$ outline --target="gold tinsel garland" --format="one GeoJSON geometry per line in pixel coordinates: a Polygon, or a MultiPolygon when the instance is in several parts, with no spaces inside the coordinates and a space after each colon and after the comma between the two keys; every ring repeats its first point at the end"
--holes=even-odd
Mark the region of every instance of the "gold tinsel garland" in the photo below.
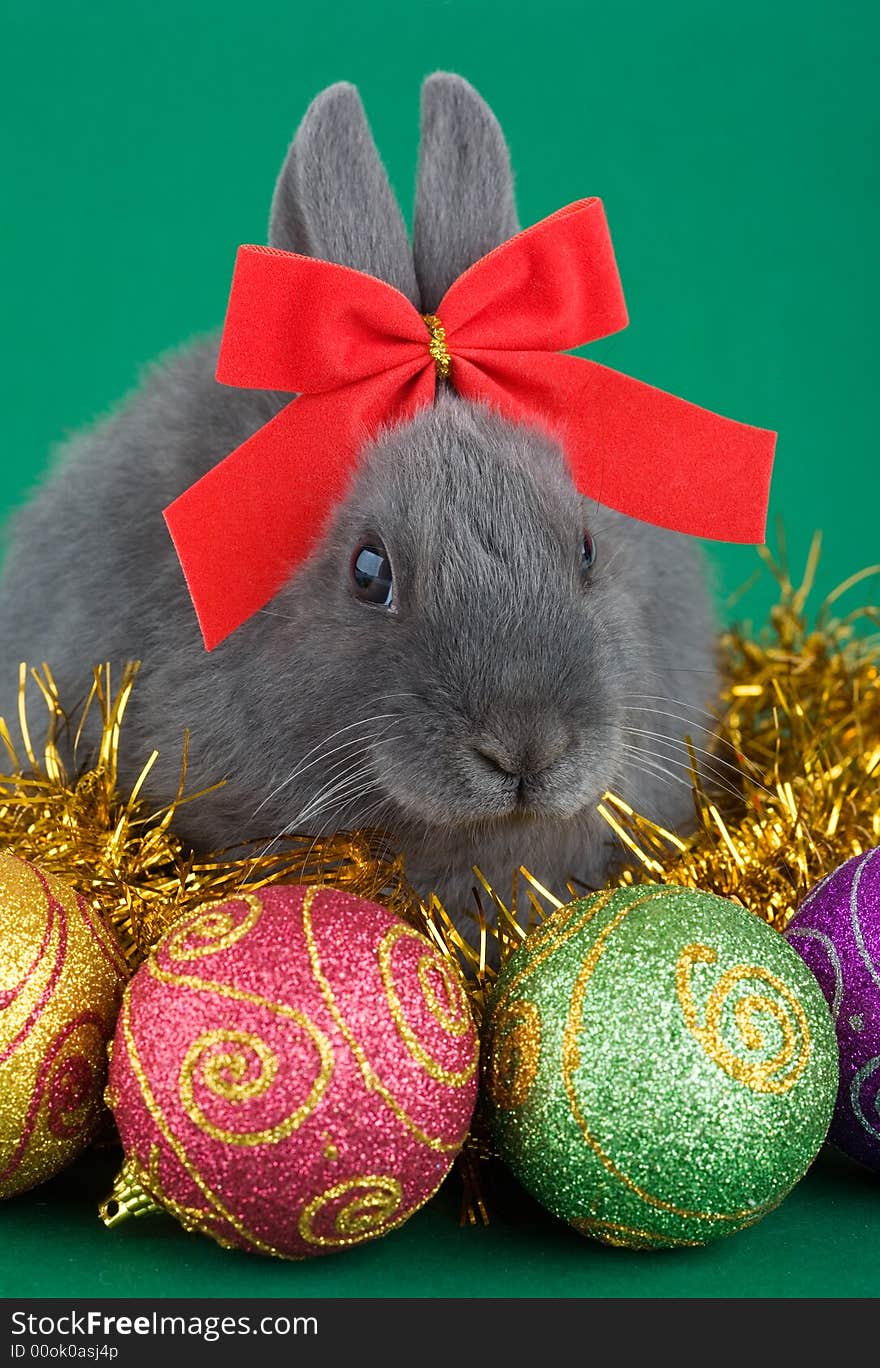
{"type": "Polygon", "coordinates": [[[245,883],[252,888],[283,881],[333,884],[382,903],[406,917],[419,900],[404,878],[402,857],[392,851],[380,833],[362,832],[316,840],[303,836],[286,836],[265,853],[266,840],[249,842],[233,855],[223,851],[199,857],[174,833],[174,818],[183,805],[198,800],[221,785],[186,795],[188,737],[183,737],[179,790],[168,804],[157,809],[146,802],[142,792],[159,752],[149,755],[129,793],[121,793],[117,780],[123,719],[140,666],[130,663],[114,692],[109,664],[95,668],[90,689],[72,717],[64,711],[50,667],[20,668],[18,710],[19,746],[14,743],[6,720],[0,717],[0,736],[11,761],[10,773],[0,776],[0,844],[65,880],[111,923],[133,971],[172,922],[201,904],[231,898],[245,883]],[[28,681],[39,690],[48,711],[47,737],[39,756],[32,743],[28,709],[28,681]],[[85,724],[95,708],[100,716],[100,736],[96,754],[82,755],[85,724]],[[69,770],[63,755],[73,755],[69,770]]]}
{"type": "Polygon", "coordinates": [[[821,605],[811,623],[806,611],[822,544],[818,533],[813,541],[801,584],[794,586],[783,563],[761,547],[760,554],[777,581],[780,595],[765,629],[756,636],[730,629],[721,639],[725,684],[715,747],[734,783],[735,794],[716,795],[692,758],[692,784],[696,817],[695,830],[684,838],[654,824],[619,797],[608,794],[599,809],[624,843],[630,864],[620,872],[619,882],[660,881],[700,888],[735,900],[782,931],[811,886],[849,857],[880,844],[880,637],[868,630],[880,623],[880,610],[867,605],[841,616],[835,607],[847,590],[880,571],[880,566],[867,567],[840,585],[821,605]]]}
{"type": "MultiPolygon", "coordinates": [[[[806,608],[821,549],[816,535],[801,584],[794,586],[783,563],[762,547],[760,554],[778,584],[778,599],[762,632],[727,631],[720,643],[725,684],[715,743],[727,776],[724,793],[716,792],[691,755],[695,827],[686,837],[666,830],[630,807],[623,796],[607,793],[598,809],[621,839],[624,859],[612,882],[656,880],[693,886],[733,898],[781,930],[810,886],[848,857],[880,842],[880,636],[860,633],[860,625],[880,625],[880,610],[867,605],[840,617],[834,607],[847,590],[880,570],[869,566],[840,585],[820,606],[811,623],[806,608]]],[[[0,776],[0,845],[31,859],[76,887],[113,925],[134,968],[171,922],[203,902],[226,899],[242,888],[283,880],[332,884],[380,901],[428,934],[464,970],[478,1015],[494,974],[535,923],[560,904],[527,869],[514,871],[510,896],[488,885],[478,871],[474,909],[450,909],[470,916],[472,930],[464,934],[436,896],[423,897],[406,881],[403,859],[381,832],[365,831],[320,837],[289,835],[266,851],[266,840],[199,857],[174,832],[178,809],[214,790],[186,794],[187,738],[183,737],[179,791],[166,806],[155,810],[141,796],[158,753],[149,756],[129,794],[118,791],[119,751],[124,715],[136,679],[138,664],[127,665],[114,693],[109,665],[96,667],[88,694],[72,718],[63,709],[50,668],[38,669],[20,668],[17,747],[6,721],[0,718],[0,735],[10,758],[10,773],[0,776]],[[28,707],[29,678],[48,710],[47,738],[39,756],[32,743],[28,707]],[[95,708],[101,721],[97,753],[82,755],[85,723],[95,708]]]]}
{"type": "MultiPolygon", "coordinates": [[[[865,606],[840,617],[835,607],[845,592],[880,569],[869,566],[839,586],[809,620],[806,610],[821,547],[815,537],[801,584],[794,586],[783,561],[759,552],[778,584],[778,599],[761,633],[730,629],[720,640],[724,686],[714,746],[727,775],[723,794],[715,791],[690,750],[695,822],[690,835],[669,832],[632,808],[623,797],[606,792],[598,809],[622,842],[622,864],[610,882],[660,881],[696,887],[732,898],[782,931],[807,889],[844,860],[880,842],[880,636],[861,629],[880,625],[880,610],[865,606]]],[[[534,925],[560,904],[526,868],[514,872],[509,896],[490,886],[478,871],[474,909],[451,909],[469,914],[471,930],[465,933],[434,894],[424,899],[406,880],[402,858],[381,832],[365,831],[323,837],[289,836],[267,848],[266,840],[205,856],[196,855],[173,830],[179,808],[214,790],[186,794],[187,737],[183,737],[179,790],[168,804],[156,810],[142,796],[158,752],[148,756],[130,792],[119,792],[118,771],[123,720],[139,666],[126,666],[114,692],[109,665],[96,667],[85,701],[68,717],[49,667],[20,669],[18,723],[22,743],[15,744],[7,722],[0,718],[0,737],[9,755],[10,773],[0,776],[0,845],[66,880],[111,921],[133,971],[172,922],[203,902],[228,899],[242,888],[283,881],[329,884],[383,903],[430,937],[463,972],[478,1023],[497,971],[534,925]],[[29,684],[36,687],[49,714],[46,741],[37,755],[27,712],[29,684]],[[96,708],[101,722],[97,750],[84,755],[85,724],[96,708]]],[[[477,1127],[459,1161],[465,1188],[463,1220],[487,1220],[480,1190],[480,1162],[488,1153],[477,1127]]],[[[584,891],[570,884],[572,898],[584,891]]]]}

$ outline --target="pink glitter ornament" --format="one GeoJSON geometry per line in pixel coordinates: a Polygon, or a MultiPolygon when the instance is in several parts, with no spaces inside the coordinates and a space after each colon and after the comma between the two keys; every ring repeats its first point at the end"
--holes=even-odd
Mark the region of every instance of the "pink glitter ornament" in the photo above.
{"type": "Polygon", "coordinates": [[[467,1134],[476,1098],[478,1043],[467,1000],[453,968],[424,937],[378,905],[334,889],[276,886],[220,904],[207,905],[171,928],[127,989],[113,1047],[108,1094],[127,1154],[123,1173],[102,1213],[108,1224],[149,1204],[143,1195],[219,1243],[288,1259],[319,1254],[377,1237],[401,1225],[440,1186],[467,1134]]]}

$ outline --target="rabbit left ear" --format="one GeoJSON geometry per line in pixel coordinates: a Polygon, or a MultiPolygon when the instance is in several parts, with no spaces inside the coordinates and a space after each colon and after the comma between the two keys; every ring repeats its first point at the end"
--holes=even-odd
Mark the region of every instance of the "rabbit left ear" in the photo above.
{"type": "Polygon", "coordinates": [[[413,237],[413,251],[423,310],[433,311],[452,282],[475,261],[519,231],[508,150],[500,126],[489,106],[466,80],[454,74],[437,72],[425,80],[422,93],[422,125],[413,237]]]}
{"type": "Polygon", "coordinates": [[[342,82],[326,88],[310,104],[290,148],[277,183],[271,208],[269,245],[334,262],[374,275],[402,291],[418,308],[418,294],[411,249],[403,218],[369,129],[360,96],[353,85],[342,82]]]}

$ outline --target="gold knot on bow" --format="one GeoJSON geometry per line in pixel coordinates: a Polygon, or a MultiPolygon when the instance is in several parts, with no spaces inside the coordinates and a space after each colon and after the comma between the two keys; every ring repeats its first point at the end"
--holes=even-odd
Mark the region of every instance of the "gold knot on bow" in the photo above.
{"type": "Polygon", "coordinates": [[[449,374],[452,359],[447,346],[445,328],[437,315],[428,313],[421,316],[426,325],[430,335],[429,352],[435,364],[438,379],[446,379],[449,374]]]}

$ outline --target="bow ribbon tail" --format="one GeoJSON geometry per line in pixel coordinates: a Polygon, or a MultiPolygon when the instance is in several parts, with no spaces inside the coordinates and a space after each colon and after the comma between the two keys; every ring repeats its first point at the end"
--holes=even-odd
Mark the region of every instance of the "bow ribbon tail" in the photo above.
{"type": "Polygon", "coordinates": [[[266,605],[321,540],[333,511],[346,495],[359,449],[383,422],[404,420],[432,399],[434,385],[433,368],[422,363],[370,377],[329,392],[299,396],[164,510],[165,520],[180,561],[208,651],[213,649],[240,625],[266,605]]]}
{"type": "Polygon", "coordinates": [[[584,494],[624,514],[680,532],[721,541],[763,543],[776,434],[719,415],[600,364],[575,356],[482,349],[455,353],[455,384],[461,395],[493,404],[509,419],[532,424],[543,414],[545,427],[563,444],[576,487],[584,494]]]}

